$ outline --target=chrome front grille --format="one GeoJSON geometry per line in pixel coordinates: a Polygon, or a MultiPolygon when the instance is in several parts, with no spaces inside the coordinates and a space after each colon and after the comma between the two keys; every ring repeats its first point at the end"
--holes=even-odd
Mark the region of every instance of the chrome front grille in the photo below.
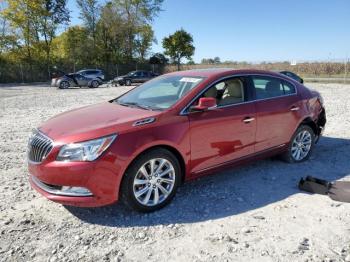
{"type": "Polygon", "coordinates": [[[53,147],[53,141],[49,138],[40,132],[38,131],[34,131],[34,132],[30,139],[29,138],[28,149],[28,158],[31,162],[40,163],[45,159],[52,149],[53,147]]]}

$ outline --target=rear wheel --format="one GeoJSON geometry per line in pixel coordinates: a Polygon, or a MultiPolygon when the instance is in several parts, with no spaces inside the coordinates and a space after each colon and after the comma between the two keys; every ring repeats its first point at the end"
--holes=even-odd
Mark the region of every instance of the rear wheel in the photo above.
{"type": "Polygon", "coordinates": [[[315,140],[315,134],[312,128],[306,125],[301,125],[296,131],[293,136],[290,142],[288,149],[282,156],[282,157],[286,162],[293,163],[303,162],[309,158],[312,152],[314,146],[315,140]]]}
{"type": "Polygon", "coordinates": [[[172,153],[165,149],[159,148],[143,154],[134,161],[128,169],[123,180],[121,190],[121,196],[123,201],[128,207],[141,212],[151,212],[160,209],[169,203],[175,195],[176,191],[181,179],[181,171],[179,162],[175,156],[172,153]]]}
{"type": "Polygon", "coordinates": [[[99,82],[97,80],[93,80],[91,83],[91,87],[94,88],[98,88],[99,86],[99,82]]]}
{"type": "Polygon", "coordinates": [[[70,87],[70,83],[67,81],[62,81],[61,83],[60,81],[59,88],[62,89],[66,89],[70,87]]]}

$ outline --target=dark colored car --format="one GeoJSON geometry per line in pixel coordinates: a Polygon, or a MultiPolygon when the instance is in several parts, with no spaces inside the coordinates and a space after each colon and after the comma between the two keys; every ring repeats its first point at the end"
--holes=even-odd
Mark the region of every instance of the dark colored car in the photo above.
{"type": "Polygon", "coordinates": [[[111,101],[77,109],[58,115],[44,123],[32,133],[28,146],[28,155],[30,179],[32,187],[49,199],[66,205],[87,206],[102,206],[122,200],[129,206],[137,210],[147,212],[156,210],[166,205],[174,196],[179,185],[186,181],[236,165],[279,154],[286,162],[297,163],[307,160],[324,129],[326,118],[322,97],[318,92],[310,90],[303,85],[282,74],[265,71],[250,70],[213,69],[175,72],[161,76],[139,86],[111,101]]]}
{"type": "Polygon", "coordinates": [[[159,74],[148,71],[147,71],[137,70],[139,71],[134,71],[130,72],[126,75],[117,77],[113,79],[112,83],[116,85],[124,85],[129,86],[135,83],[143,83],[159,75],[159,74]]]}
{"type": "Polygon", "coordinates": [[[280,71],[280,73],[289,77],[295,80],[300,83],[304,83],[304,81],[301,77],[294,73],[290,71],[280,71]]]}
{"type": "Polygon", "coordinates": [[[75,73],[66,74],[62,76],[57,78],[53,78],[51,82],[51,86],[57,87],[61,89],[65,89],[71,87],[86,87],[84,86],[95,88],[99,87],[99,85],[103,84],[104,76],[103,72],[102,70],[94,69],[88,69],[86,70],[82,70],[75,73]]]}

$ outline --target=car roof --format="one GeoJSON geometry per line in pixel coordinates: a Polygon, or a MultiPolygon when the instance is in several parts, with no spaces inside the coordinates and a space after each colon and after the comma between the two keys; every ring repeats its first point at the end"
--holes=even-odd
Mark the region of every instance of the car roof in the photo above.
{"type": "Polygon", "coordinates": [[[277,72],[269,71],[265,70],[251,69],[242,69],[222,68],[210,68],[206,69],[195,69],[183,71],[180,71],[169,73],[169,75],[190,76],[207,77],[205,78],[212,77],[229,75],[238,74],[256,74],[261,75],[259,74],[274,76],[279,76],[277,77],[283,76],[283,75],[277,72]]]}
{"type": "Polygon", "coordinates": [[[100,69],[83,69],[76,72],[91,71],[89,70],[94,71],[103,71],[100,69]]]}

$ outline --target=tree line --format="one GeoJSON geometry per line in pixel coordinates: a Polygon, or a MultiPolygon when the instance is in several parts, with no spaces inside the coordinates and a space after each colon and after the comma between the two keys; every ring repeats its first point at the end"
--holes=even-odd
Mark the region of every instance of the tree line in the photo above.
{"type": "Polygon", "coordinates": [[[71,18],[67,4],[67,0],[9,0],[0,2],[0,81],[17,77],[25,72],[25,80],[29,81],[37,79],[48,79],[55,67],[65,71],[74,71],[85,67],[102,68],[108,72],[115,73],[117,65],[124,65],[149,64],[150,60],[154,64],[176,63],[180,65],[181,59],[185,57],[190,60],[194,53],[193,38],[186,30],[181,29],[163,39],[162,44],[165,50],[164,54],[150,54],[152,43],[158,43],[151,24],[161,11],[163,0],[111,0],[103,4],[96,0],[75,0],[79,10],[79,15],[82,25],[69,26],[71,18]]]}

